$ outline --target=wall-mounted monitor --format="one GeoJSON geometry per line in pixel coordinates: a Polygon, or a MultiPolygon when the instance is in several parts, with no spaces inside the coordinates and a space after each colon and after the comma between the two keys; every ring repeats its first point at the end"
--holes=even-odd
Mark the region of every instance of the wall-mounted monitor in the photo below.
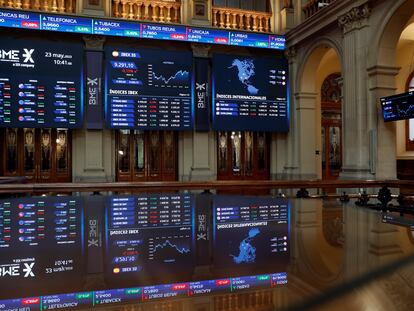
{"type": "Polygon", "coordinates": [[[381,104],[384,120],[384,122],[401,120],[414,118],[414,92],[408,92],[404,93],[395,95],[381,98],[381,104]]]}
{"type": "Polygon", "coordinates": [[[279,132],[287,132],[289,128],[288,65],[286,60],[277,58],[229,55],[214,55],[213,60],[213,129],[220,130],[260,131],[279,132]]]}
{"type": "Polygon", "coordinates": [[[3,38],[0,50],[0,127],[28,128],[78,128],[82,126],[83,108],[82,96],[83,92],[83,72],[82,68],[83,48],[82,43],[57,42],[42,40],[34,40],[3,38]]]}
{"type": "Polygon", "coordinates": [[[153,49],[131,49],[108,46],[106,50],[106,69],[105,84],[106,120],[109,127],[115,129],[167,130],[191,130],[193,126],[192,85],[192,53],[185,51],[169,51],[153,49]]]}

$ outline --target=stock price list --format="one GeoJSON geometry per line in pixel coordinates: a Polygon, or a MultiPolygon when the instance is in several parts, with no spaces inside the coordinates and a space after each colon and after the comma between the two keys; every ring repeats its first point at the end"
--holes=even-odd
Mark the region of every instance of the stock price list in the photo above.
{"type": "Polygon", "coordinates": [[[153,130],[191,130],[193,126],[192,95],[192,54],[188,52],[178,52],[143,49],[136,50],[107,47],[106,52],[106,118],[110,128],[153,130]]]}

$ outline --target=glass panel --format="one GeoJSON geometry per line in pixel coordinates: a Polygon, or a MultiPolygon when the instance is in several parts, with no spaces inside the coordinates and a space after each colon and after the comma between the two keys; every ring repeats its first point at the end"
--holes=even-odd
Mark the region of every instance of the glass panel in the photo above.
{"type": "Polygon", "coordinates": [[[409,139],[410,141],[414,141],[414,119],[410,119],[409,122],[409,139]]]}
{"type": "Polygon", "coordinates": [[[325,169],[326,161],[326,152],[325,131],[325,127],[322,127],[321,130],[321,136],[322,154],[322,167],[323,171],[325,169]]]}
{"type": "Polygon", "coordinates": [[[213,3],[214,6],[221,7],[225,7],[226,5],[226,0],[214,0],[213,3]]]}
{"type": "Polygon", "coordinates": [[[165,169],[169,170],[173,170],[174,168],[174,135],[172,131],[168,131],[164,132],[164,153],[163,151],[164,159],[164,165],[165,169]]]}
{"type": "Polygon", "coordinates": [[[341,166],[341,160],[340,139],[340,131],[339,127],[330,127],[329,130],[330,155],[329,163],[331,171],[332,170],[339,170],[341,166]]]}
{"type": "Polygon", "coordinates": [[[159,171],[160,151],[160,135],[158,131],[154,131],[150,132],[150,161],[149,165],[150,167],[150,171],[159,171]]]}
{"type": "Polygon", "coordinates": [[[254,0],[242,0],[241,3],[241,9],[248,10],[253,10],[255,9],[254,4],[254,2],[260,2],[260,0],[252,1],[254,0]]]}
{"type": "Polygon", "coordinates": [[[219,159],[218,160],[219,166],[219,170],[222,171],[226,171],[227,169],[227,133],[225,132],[219,132],[218,135],[219,135],[218,140],[218,146],[219,150],[218,155],[219,159]]]}
{"type": "Polygon", "coordinates": [[[64,172],[68,170],[68,131],[65,129],[58,129],[57,132],[56,147],[57,171],[60,172],[64,172]]]}
{"type": "Polygon", "coordinates": [[[260,11],[263,12],[267,11],[267,0],[255,0],[254,3],[254,8],[252,8],[256,11],[260,11]]]}
{"type": "Polygon", "coordinates": [[[259,170],[263,170],[266,169],[266,134],[264,133],[257,133],[257,148],[258,164],[258,168],[259,170]]]}
{"type": "Polygon", "coordinates": [[[135,141],[135,171],[138,172],[143,172],[145,167],[143,166],[145,165],[144,158],[144,132],[142,131],[135,131],[134,137],[135,141]]]}
{"type": "Polygon", "coordinates": [[[241,132],[232,132],[231,138],[232,144],[232,169],[233,173],[237,173],[234,175],[239,175],[240,171],[240,164],[241,158],[240,160],[241,152],[241,132]]]}
{"type": "Polygon", "coordinates": [[[35,152],[35,144],[34,146],[35,136],[34,129],[24,129],[24,172],[27,173],[34,173],[35,169],[35,162],[34,158],[35,152]]]}
{"type": "Polygon", "coordinates": [[[232,8],[240,8],[240,0],[227,0],[227,7],[232,8]]]}
{"type": "Polygon", "coordinates": [[[6,158],[7,172],[10,173],[15,173],[17,169],[17,130],[15,129],[7,129],[6,136],[6,147],[7,151],[6,158]]]}
{"type": "Polygon", "coordinates": [[[130,163],[129,159],[130,153],[129,139],[130,131],[128,130],[120,130],[119,133],[119,139],[118,160],[118,170],[121,172],[129,172],[130,170],[130,163]]]}
{"type": "Polygon", "coordinates": [[[245,132],[245,163],[246,173],[250,173],[251,174],[253,170],[253,132],[245,132]]]}
{"type": "Polygon", "coordinates": [[[49,171],[51,167],[51,130],[49,129],[42,129],[41,132],[41,171],[46,172],[44,171],[49,171]]]}

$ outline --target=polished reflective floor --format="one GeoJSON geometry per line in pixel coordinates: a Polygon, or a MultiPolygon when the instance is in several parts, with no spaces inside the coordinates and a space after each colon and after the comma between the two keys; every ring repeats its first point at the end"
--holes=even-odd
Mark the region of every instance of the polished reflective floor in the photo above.
{"type": "Polygon", "coordinates": [[[130,310],[284,310],[292,309],[343,310],[411,310],[414,305],[414,270],[409,268],[414,264],[413,216],[393,213],[385,213],[366,207],[357,207],[354,202],[343,203],[338,200],[308,199],[290,199],[277,197],[181,192],[177,193],[153,193],[98,195],[71,195],[7,198],[0,199],[0,310],[96,309],[100,308],[130,310]]]}

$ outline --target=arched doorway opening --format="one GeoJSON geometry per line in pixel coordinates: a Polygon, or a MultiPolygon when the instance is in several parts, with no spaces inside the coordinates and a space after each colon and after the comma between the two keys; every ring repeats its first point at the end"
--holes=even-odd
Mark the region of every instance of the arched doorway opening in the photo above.
{"type": "Polygon", "coordinates": [[[342,70],[341,65],[341,60],[336,43],[327,40],[323,40],[310,49],[302,70],[298,81],[299,85],[297,89],[300,90],[296,96],[299,114],[298,119],[300,123],[300,128],[298,140],[297,139],[301,169],[301,175],[313,176],[320,179],[333,179],[339,176],[342,163],[342,119],[341,91],[342,83],[341,74],[342,70]]]}

